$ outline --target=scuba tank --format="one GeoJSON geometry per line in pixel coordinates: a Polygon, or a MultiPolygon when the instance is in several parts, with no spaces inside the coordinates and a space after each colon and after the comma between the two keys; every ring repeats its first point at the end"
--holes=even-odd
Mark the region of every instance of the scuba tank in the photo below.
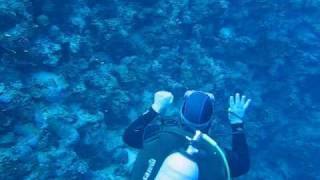
{"type": "Polygon", "coordinates": [[[214,149],[215,153],[221,157],[222,163],[225,169],[225,176],[221,179],[231,180],[230,171],[227,160],[222,150],[213,139],[206,134],[201,133],[198,129],[192,139],[189,137],[185,137],[189,140],[190,144],[187,148],[183,153],[179,152],[175,152],[169,155],[164,161],[155,179],[156,180],[199,180],[199,167],[196,162],[192,160],[192,157],[200,151],[192,145],[192,141],[198,141],[203,140],[207,144],[214,149]]]}
{"type": "MultiPolygon", "coordinates": [[[[190,144],[185,151],[186,155],[180,152],[175,152],[169,155],[164,161],[155,179],[156,180],[198,180],[199,174],[199,168],[196,162],[195,162],[190,158],[188,156],[192,157],[194,154],[198,153],[199,150],[192,146],[191,142],[190,144]]],[[[196,132],[193,138],[187,138],[190,142],[199,140],[201,133],[200,131],[196,131],[196,132]]]]}

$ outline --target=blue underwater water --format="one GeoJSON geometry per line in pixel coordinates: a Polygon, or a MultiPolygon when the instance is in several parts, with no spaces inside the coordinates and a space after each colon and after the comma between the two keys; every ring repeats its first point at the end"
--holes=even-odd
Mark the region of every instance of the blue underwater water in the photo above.
{"type": "Polygon", "coordinates": [[[154,92],[165,89],[172,92],[175,97],[174,103],[166,116],[179,118],[179,110],[184,92],[189,89],[208,91],[216,95],[215,116],[218,122],[216,132],[223,134],[215,138],[224,146],[230,146],[230,128],[227,122],[228,97],[237,92],[243,93],[253,100],[245,118],[245,126],[251,157],[251,167],[248,173],[237,179],[272,180],[320,179],[320,84],[320,0],[129,0],[0,0],[0,179],[7,180],[26,179],[98,179],[115,180],[128,179],[137,151],[124,144],[121,136],[127,125],[151,106],[154,92]]]}

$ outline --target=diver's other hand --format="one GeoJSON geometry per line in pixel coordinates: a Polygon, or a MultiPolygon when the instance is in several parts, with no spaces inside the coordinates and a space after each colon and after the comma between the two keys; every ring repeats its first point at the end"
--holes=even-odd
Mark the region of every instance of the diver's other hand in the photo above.
{"type": "Polygon", "coordinates": [[[152,108],[155,112],[160,113],[164,113],[168,106],[172,104],[174,97],[171,92],[167,91],[159,91],[155,93],[154,97],[154,101],[152,105],[152,108]]]}
{"type": "Polygon", "coordinates": [[[246,109],[247,109],[251,102],[251,99],[247,99],[246,96],[242,95],[241,97],[239,93],[235,93],[237,94],[234,96],[230,96],[229,103],[228,115],[230,123],[232,124],[243,123],[242,117],[243,118],[244,117],[246,109]]]}

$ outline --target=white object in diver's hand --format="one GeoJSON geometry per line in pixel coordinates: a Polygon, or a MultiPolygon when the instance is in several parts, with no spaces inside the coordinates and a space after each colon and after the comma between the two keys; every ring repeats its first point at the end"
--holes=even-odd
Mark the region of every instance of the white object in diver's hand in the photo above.
{"type": "Polygon", "coordinates": [[[158,113],[164,113],[168,106],[172,104],[174,97],[171,92],[167,91],[159,91],[155,93],[154,97],[154,101],[152,105],[153,110],[157,112],[158,113]]]}

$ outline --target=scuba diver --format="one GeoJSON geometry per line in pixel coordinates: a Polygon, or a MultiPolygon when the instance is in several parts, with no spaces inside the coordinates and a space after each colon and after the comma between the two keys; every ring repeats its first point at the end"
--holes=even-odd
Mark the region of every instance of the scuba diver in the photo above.
{"type": "Polygon", "coordinates": [[[131,175],[131,179],[136,180],[206,180],[212,179],[219,180],[227,180],[247,173],[249,169],[250,163],[248,148],[244,131],[243,119],[246,110],[250,104],[251,100],[237,93],[229,98],[228,118],[232,129],[232,149],[221,148],[209,135],[213,122],[211,117],[214,112],[214,95],[206,92],[191,90],[185,92],[183,104],[180,113],[181,117],[179,121],[173,120],[164,120],[158,121],[154,120],[158,115],[162,115],[172,103],[174,98],[171,92],[165,91],[159,91],[155,93],[153,105],[142,115],[137,120],[133,121],[125,131],[123,137],[125,143],[134,148],[140,149],[133,167],[131,175]]]}

